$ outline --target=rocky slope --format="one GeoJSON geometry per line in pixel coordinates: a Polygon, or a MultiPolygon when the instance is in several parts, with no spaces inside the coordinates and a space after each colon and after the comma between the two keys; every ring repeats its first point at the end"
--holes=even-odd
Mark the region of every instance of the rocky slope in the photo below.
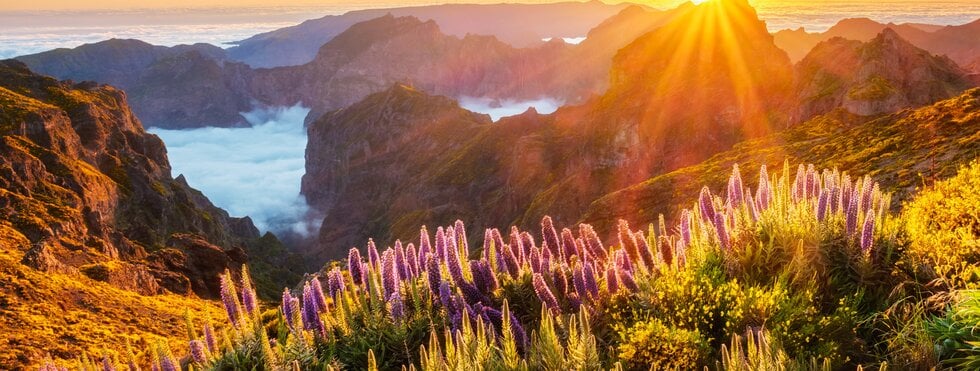
{"type": "Polygon", "coordinates": [[[625,8],[628,4],[606,4],[599,1],[584,2],[565,2],[542,4],[448,4],[425,6],[362,10],[306,21],[301,24],[256,35],[240,42],[228,50],[229,56],[234,60],[243,62],[255,68],[266,68],[307,64],[315,58],[321,46],[355,24],[387,15],[399,17],[414,17],[424,21],[435,21],[449,35],[461,38],[471,35],[493,36],[503,42],[518,48],[536,46],[545,37],[583,37],[591,28],[625,8]]]}
{"type": "MultiPolygon", "coordinates": [[[[914,45],[935,54],[947,56],[961,66],[972,66],[980,57],[980,20],[958,26],[937,26],[910,24],[884,24],[865,18],[856,18],[852,19],[844,19],[823,33],[809,33],[802,29],[780,31],[774,34],[776,45],[787,51],[793,61],[800,60],[819,43],[836,37],[865,42],[871,40],[888,27],[914,45]]],[[[973,68],[972,72],[980,73],[973,68]]]]}
{"type": "MultiPolygon", "coordinates": [[[[128,107],[125,94],[115,88],[88,83],[75,84],[33,74],[20,62],[2,61],[0,68],[0,222],[25,237],[29,243],[21,245],[22,263],[38,270],[85,276],[144,294],[177,293],[212,298],[218,295],[215,276],[226,269],[235,270],[248,261],[248,250],[272,247],[279,242],[274,240],[263,240],[249,219],[232,218],[179,178],[172,179],[164,145],[156,136],[147,133],[128,107]]],[[[275,262],[262,262],[271,269],[268,276],[282,279],[295,277],[283,264],[286,256],[275,262]]]]}
{"type": "MultiPolygon", "coordinates": [[[[767,164],[770,176],[785,171],[795,173],[796,169],[783,169],[783,163],[813,163],[819,168],[847,169],[854,176],[869,175],[881,183],[884,190],[894,193],[893,206],[897,206],[909,198],[919,188],[954,175],[960,167],[976,159],[980,149],[980,89],[971,89],[958,96],[927,106],[870,119],[840,110],[816,117],[789,130],[759,139],[744,142],[703,162],[650,178],[645,181],[609,194],[595,201],[582,218],[583,222],[595,223],[605,228],[613,227],[609,222],[622,217],[634,225],[656,222],[654,213],[648,211],[666,212],[668,221],[679,208],[694,204],[697,191],[702,185],[709,185],[713,192],[724,192],[728,180],[726,171],[734,164],[767,164]]],[[[759,176],[751,166],[742,166],[742,179],[755,179],[759,176]]]]}
{"type": "Polygon", "coordinates": [[[805,120],[841,107],[854,114],[865,116],[895,112],[905,108],[922,106],[954,96],[974,85],[966,72],[947,57],[934,56],[927,51],[918,48],[902,38],[896,31],[887,28],[874,38],[865,43],[839,37],[820,43],[801,61],[796,65],[797,89],[801,103],[799,119],[805,120]]]}

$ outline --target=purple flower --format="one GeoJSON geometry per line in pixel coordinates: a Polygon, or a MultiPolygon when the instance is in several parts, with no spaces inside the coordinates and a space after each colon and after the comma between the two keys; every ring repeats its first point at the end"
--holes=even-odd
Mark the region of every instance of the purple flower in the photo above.
{"type": "Polygon", "coordinates": [[[161,351],[159,352],[160,362],[160,369],[163,371],[180,371],[180,368],[178,367],[179,363],[173,359],[171,355],[166,352],[161,351]]]}
{"type": "Polygon", "coordinates": [[[639,231],[634,234],[633,238],[636,243],[637,249],[642,260],[644,264],[648,269],[652,270],[656,268],[656,263],[654,257],[648,244],[645,236],[642,231],[639,231]]]}
{"type": "Polygon", "coordinates": [[[442,281],[440,268],[439,263],[436,256],[429,254],[426,258],[426,266],[428,283],[431,290],[434,296],[440,296],[439,286],[442,281]]]}
{"type": "Polygon", "coordinates": [[[615,263],[620,270],[632,272],[634,269],[631,259],[627,253],[621,249],[616,251],[615,263]]]}
{"type": "Polygon", "coordinates": [[[406,257],[408,263],[408,267],[410,275],[410,278],[415,278],[420,274],[419,261],[418,256],[415,245],[413,243],[409,243],[407,248],[406,257]]]}
{"type": "Polygon", "coordinates": [[[465,229],[464,223],[460,220],[456,220],[454,224],[454,237],[455,243],[463,254],[464,258],[468,258],[469,254],[468,240],[465,229]]]}
{"type": "Polygon", "coordinates": [[[564,263],[560,263],[562,264],[557,265],[554,271],[550,272],[550,277],[552,282],[555,287],[555,292],[561,294],[565,294],[568,290],[567,274],[569,270],[568,266],[564,263]]]}
{"type": "Polygon", "coordinates": [[[874,238],[873,234],[875,225],[875,214],[872,212],[870,212],[866,215],[860,241],[860,245],[862,252],[866,254],[870,252],[873,247],[874,242],[874,238]]]}
{"type": "Polygon", "coordinates": [[[540,250],[536,247],[531,247],[530,252],[528,260],[530,268],[533,273],[541,273],[541,255],[540,250]]]}
{"type": "MultiPolygon", "coordinates": [[[[858,201],[858,194],[852,194],[848,197],[849,201],[847,212],[846,210],[845,231],[847,236],[851,236],[855,233],[858,216],[858,210],[859,206],[858,201]]],[[[860,191],[854,188],[854,193],[859,192],[860,191]]]]}
{"type": "Polygon", "coordinates": [[[870,178],[866,176],[863,189],[862,188],[861,211],[863,213],[867,212],[872,208],[874,195],[878,189],[877,183],[873,182],[870,178]]]}
{"type": "Polygon", "coordinates": [[[599,298],[599,290],[595,270],[591,264],[584,264],[583,274],[585,281],[585,286],[587,290],[592,296],[595,300],[599,298]]]}
{"type": "Polygon", "coordinates": [[[482,247],[481,258],[489,261],[491,258],[490,253],[492,248],[493,240],[491,229],[487,228],[485,230],[483,243],[482,247]]]}
{"type": "Polygon", "coordinates": [[[350,248],[348,256],[348,267],[349,273],[354,284],[361,284],[363,281],[363,274],[364,272],[362,264],[362,259],[359,250],[356,248],[350,248]]]}
{"type": "Polygon", "coordinates": [[[454,309],[453,300],[453,295],[451,287],[448,281],[443,280],[439,283],[438,288],[438,296],[442,305],[446,308],[449,313],[453,313],[454,309]]]}
{"type": "Polygon", "coordinates": [[[562,254],[562,258],[566,261],[571,258],[571,256],[578,254],[578,248],[573,234],[571,230],[567,228],[564,228],[561,233],[562,254]]]}
{"type": "MultiPolygon", "coordinates": [[[[760,211],[768,209],[771,196],[771,188],[769,184],[769,176],[765,165],[762,165],[760,169],[758,189],[756,191],[756,200],[758,208],[760,211]]],[[[684,242],[686,243],[690,243],[690,239],[684,242]]]]}
{"type": "Polygon", "coordinates": [[[541,222],[543,244],[542,248],[548,249],[553,255],[562,257],[562,247],[559,241],[559,237],[553,225],[552,217],[545,215],[541,222]]]}
{"type": "Polygon", "coordinates": [[[572,279],[575,290],[579,298],[585,299],[589,297],[589,294],[585,286],[584,272],[580,264],[576,264],[573,268],[573,279],[572,279]]]}
{"type": "Polygon", "coordinates": [[[715,210],[712,196],[709,189],[706,186],[702,188],[699,198],[699,205],[702,216],[705,222],[710,223],[713,215],[715,214],[715,210]]]}
{"type": "Polygon", "coordinates": [[[328,274],[328,289],[331,297],[336,300],[337,296],[345,291],[345,285],[343,277],[341,272],[339,268],[333,268],[328,274]]]}
{"type": "Polygon", "coordinates": [[[473,272],[474,283],[483,293],[490,295],[498,286],[497,280],[489,261],[483,260],[477,261],[475,260],[470,262],[472,274],[473,272]]]}
{"type": "Polygon", "coordinates": [[[535,292],[538,297],[547,308],[556,314],[561,311],[557,300],[546,283],[543,277],[540,273],[534,273],[533,278],[533,285],[535,292]]]}
{"type": "Polygon", "coordinates": [[[199,364],[203,364],[207,363],[207,358],[205,350],[205,346],[203,342],[199,340],[191,340],[189,344],[189,348],[191,357],[194,361],[199,364]]]}
{"type": "Polygon", "coordinates": [[[221,276],[221,288],[220,290],[222,302],[226,310],[230,322],[236,326],[238,325],[241,311],[237,293],[233,282],[231,278],[231,274],[226,270],[225,274],[221,276]]]}
{"type": "Polygon", "coordinates": [[[608,260],[608,254],[598,237],[592,226],[584,223],[579,225],[579,233],[585,242],[587,248],[592,255],[603,261],[608,260]]]}
{"type": "Polygon", "coordinates": [[[305,329],[314,331],[316,335],[321,337],[326,335],[324,325],[320,318],[317,301],[313,293],[313,291],[309,282],[304,285],[303,294],[303,301],[302,314],[304,326],[305,329]]]}
{"type": "Polygon", "coordinates": [[[368,253],[369,263],[372,269],[376,271],[380,269],[380,258],[379,253],[373,239],[369,239],[367,244],[368,248],[368,253]]]}
{"type": "Polygon", "coordinates": [[[252,286],[250,280],[246,277],[247,273],[243,270],[242,283],[242,301],[243,307],[246,313],[251,316],[255,314],[257,309],[256,294],[252,286]]]}
{"type": "Polygon", "coordinates": [[[407,280],[411,277],[406,257],[404,248],[400,241],[401,240],[396,240],[394,248],[394,256],[396,271],[399,275],[401,280],[407,280]]]}
{"type": "Polygon", "coordinates": [[[724,250],[728,250],[730,247],[730,242],[728,233],[726,225],[726,219],[724,215],[720,213],[717,213],[714,222],[720,246],[724,250]]]}
{"type": "Polygon", "coordinates": [[[510,235],[510,241],[509,248],[504,252],[505,262],[508,266],[508,270],[513,277],[517,277],[520,273],[520,268],[524,261],[524,251],[520,239],[519,234],[514,227],[510,235]]]}
{"type": "Polygon", "coordinates": [[[742,204],[743,190],[743,184],[738,165],[734,163],[732,173],[729,179],[728,186],[728,197],[727,201],[734,206],[738,206],[742,204]]]}
{"type": "Polygon", "coordinates": [[[759,217],[760,217],[759,210],[756,203],[751,194],[748,194],[746,203],[750,212],[750,216],[753,222],[758,221],[759,217]]]}
{"type": "Polygon", "coordinates": [[[435,253],[439,259],[444,260],[446,256],[447,244],[446,232],[442,227],[438,227],[435,237],[435,253]]]}
{"type": "Polygon", "coordinates": [[[826,218],[829,194],[822,189],[821,189],[819,193],[818,203],[816,209],[816,216],[818,221],[822,221],[826,218]]]}
{"type": "Polygon", "coordinates": [[[310,280],[311,288],[311,293],[316,304],[318,312],[325,312],[328,310],[327,305],[321,284],[318,277],[314,277],[310,280]]]}
{"type": "Polygon", "coordinates": [[[616,267],[618,279],[623,286],[627,289],[634,292],[638,290],[638,286],[631,272],[627,270],[623,270],[616,267]]]}
{"type": "Polygon", "coordinates": [[[531,247],[535,247],[536,245],[532,235],[528,232],[521,232],[519,236],[521,240],[521,245],[525,253],[530,250],[531,247]]]}
{"type": "Polygon", "coordinates": [[[294,323],[293,322],[295,318],[295,310],[299,308],[293,307],[293,299],[288,289],[283,289],[281,309],[286,323],[289,328],[294,328],[294,323]]]}
{"type": "Polygon", "coordinates": [[[448,270],[453,281],[456,285],[460,285],[465,281],[463,268],[461,259],[459,255],[459,252],[455,246],[449,245],[446,250],[446,256],[445,258],[448,270]]]}
{"type": "Polygon", "coordinates": [[[619,284],[614,264],[606,267],[605,280],[607,289],[610,294],[616,294],[619,290],[619,284]]]}
{"type": "Polygon", "coordinates": [[[214,331],[209,321],[204,324],[203,330],[204,340],[209,352],[214,354],[217,350],[217,346],[216,339],[214,335],[214,331]]]}
{"type": "Polygon", "coordinates": [[[392,317],[396,323],[400,323],[404,319],[405,315],[404,309],[404,304],[399,291],[395,290],[392,294],[388,301],[390,308],[390,313],[392,317]]]}
{"type": "Polygon", "coordinates": [[[104,356],[103,361],[102,360],[103,371],[115,371],[115,368],[111,363],[108,356],[104,356]]]}
{"type": "Polygon", "coordinates": [[[389,249],[382,254],[381,262],[382,266],[382,284],[385,300],[389,299],[391,294],[399,289],[400,281],[399,275],[397,272],[393,250],[389,249]]]}
{"type": "Polygon", "coordinates": [[[804,165],[800,164],[798,167],[797,173],[793,183],[792,200],[796,202],[802,201],[806,196],[806,169],[804,165]]]}
{"type": "Polygon", "coordinates": [[[819,189],[819,181],[813,164],[809,164],[807,168],[806,177],[806,198],[816,197],[817,190],[819,189]]]}
{"type": "Polygon", "coordinates": [[[639,250],[635,239],[630,229],[627,221],[620,219],[618,223],[618,237],[620,246],[622,246],[632,260],[642,263],[639,256],[639,250]]]}
{"type": "Polygon", "coordinates": [[[669,265],[673,263],[673,249],[671,245],[671,239],[665,235],[661,235],[659,238],[659,250],[661,259],[664,263],[669,265]]]}

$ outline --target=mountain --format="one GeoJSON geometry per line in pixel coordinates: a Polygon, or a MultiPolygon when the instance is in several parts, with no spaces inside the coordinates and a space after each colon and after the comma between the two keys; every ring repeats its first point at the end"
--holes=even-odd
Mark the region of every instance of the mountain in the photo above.
{"type": "Polygon", "coordinates": [[[518,48],[536,46],[546,37],[583,37],[591,28],[628,6],[628,3],[608,4],[598,1],[582,2],[565,2],[542,4],[448,4],[425,6],[361,10],[309,20],[297,25],[260,34],[241,41],[227,51],[231,59],[243,62],[255,68],[265,68],[306,64],[316,58],[319,48],[354,24],[388,15],[399,17],[414,17],[424,21],[435,21],[449,35],[463,38],[469,35],[493,36],[503,42],[518,48]]]}
{"type": "MultiPolygon", "coordinates": [[[[808,52],[820,42],[838,37],[865,42],[870,40],[887,28],[891,29],[914,45],[935,54],[947,56],[961,66],[967,67],[975,64],[980,57],[980,19],[967,24],[954,26],[925,26],[917,24],[884,24],[865,18],[843,19],[824,33],[808,33],[802,28],[795,30],[783,30],[774,34],[776,44],[788,53],[793,61],[801,60],[808,52]]],[[[980,72],[974,69],[973,72],[980,72]]]]}
{"type": "Polygon", "coordinates": [[[927,51],[918,48],[902,38],[896,31],[887,28],[874,38],[864,43],[839,37],[820,43],[801,61],[796,65],[797,89],[801,101],[800,119],[805,120],[841,107],[854,114],[867,116],[898,111],[905,108],[922,106],[957,95],[975,85],[966,72],[947,57],[934,56],[927,51]]]}
{"type": "MultiPolygon", "coordinates": [[[[893,207],[909,199],[921,187],[955,175],[960,167],[976,159],[980,146],[977,136],[980,131],[980,89],[971,89],[958,96],[923,107],[906,110],[872,119],[853,115],[841,110],[818,116],[789,130],[739,144],[700,163],[656,176],[635,185],[610,193],[594,202],[582,218],[581,222],[592,222],[603,229],[615,227],[610,223],[618,218],[627,219],[633,226],[657,222],[655,214],[635,212],[639,210],[661,210],[671,220],[675,212],[696,202],[697,189],[707,184],[713,192],[724,192],[728,179],[725,170],[736,164],[768,164],[769,174],[774,175],[781,171],[783,162],[795,163],[812,162],[819,168],[837,168],[852,174],[869,175],[881,183],[882,188],[894,192],[893,207]],[[682,198],[667,197],[663,195],[686,195],[682,198]]],[[[742,171],[743,180],[756,179],[758,174],[742,171]]]]}
{"type": "Polygon", "coordinates": [[[246,83],[250,71],[247,66],[226,60],[225,51],[209,44],[182,45],[171,47],[156,46],[137,40],[112,39],[69,49],[59,49],[16,58],[35,71],[61,79],[107,83],[126,91],[135,112],[142,120],[151,126],[169,128],[182,128],[208,126],[235,126],[245,124],[239,113],[251,110],[251,101],[247,94],[246,83]]]}
{"type": "Polygon", "coordinates": [[[409,239],[418,225],[443,225],[459,217],[478,230],[489,225],[531,226],[547,213],[559,223],[572,223],[600,196],[644,180],[656,174],[694,164],[745,139],[767,135],[787,125],[789,119],[776,113],[793,109],[793,72],[785,53],[775,47],[764,25],[746,3],[739,1],[705,2],[682,12],[619,51],[613,63],[609,90],[604,94],[544,116],[531,111],[493,123],[460,109],[445,98],[398,86],[385,93],[370,95],[360,102],[325,115],[311,123],[303,192],[311,206],[327,213],[315,254],[321,258],[341,256],[351,244],[362,244],[368,237],[409,239]],[[706,47],[691,50],[682,48],[683,40],[696,40],[706,47]],[[406,127],[413,128],[409,139],[395,140],[390,136],[406,132],[406,127]],[[746,55],[763,56],[749,62],[746,55]],[[366,126],[366,134],[354,129],[366,126]],[[417,132],[435,132],[424,137],[417,132]]]}
{"type": "Polygon", "coordinates": [[[219,294],[214,278],[226,269],[236,270],[249,260],[250,251],[280,250],[284,255],[268,262],[252,261],[268,270],[267,277],[275,286],[294,276],[284,264],[289,257],[274,237],[261,237],[249,218],[233,218],[212,204],[199,192],[189,187],[182,177],[172,178],[164,144],[155,136],[146,132],[129,108],[124,93],[112,87],[90,83],[75,84],[33,74],[21,63],[8,60],[0,63],[0,139],[0,221],[29,244],[20,245],[23,263],[35,269],[85,276],[144,294],[177,293],[213,298],[219,294]]]}

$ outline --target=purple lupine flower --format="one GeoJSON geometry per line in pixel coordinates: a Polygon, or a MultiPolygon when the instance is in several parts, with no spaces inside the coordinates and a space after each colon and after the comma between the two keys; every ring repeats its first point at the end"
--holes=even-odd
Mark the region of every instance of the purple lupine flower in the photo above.
{"type": "Polygon", "coordinates": [[[339,268],[333,268],[328,274],[328,289],[330,296],[336,300],[338,296],[346,290],[345,285],[343,277],[341,272],[339,268]]]}
{"type": "Polygon", "coordinates": [[[865,213],[872,209],[873,205],[874,195],[879,192],[879,187],[877,183],[872,181],[868,176],[864,187],[862,191],[862,199],[861,212],[865,213]]]}
{"type": "Polygon", "coordinates": [[[700,210],[703,220],[707,223],[711,223],[715,210],[711,193],[707,186],[702,188],[699,198],[699,204],[700,210]]]}
{"type": "Polygon", "coordinates": [[[528,259],[530,268],[533,273],[541,273],[541,255],[540,250],[536,247],[532,247],[530,251],[529,257],[528,259]]]}
{"type": "Polygon", "coordinates": [[[587,245],[583,238],[574,238],[575,249],[575,253],[579,256],[586,261],[591,261],[596,257],[588,251],[587,245]]]}
{"type": "Polygon", "coordinates": [[[866,215],[861,236],[860,242],[860,246],[863,253],[868,254],[873,247],[874,241],[874,237],[873,235],[875,223],[875,212],[870,212],[866,215]]]}
{"type": "Polygon", "coordinates": [[[663,236],[659,236],[659,250],[661,259],[665,264],[669,265],[673,263],[673,250],[671,242],[671,238],[665,235],[661,235],[663,236]]]}
{"type": "Polygon", "coordinates": [[[550,272],[549,277],[555,289],[554,293],[565,294],[568,290],[568,284],[566,275],[569,269],[565,263],[560,263],[555,266],[554,270],[550,272]]]}
{"type": "Polygon", "coordinates": [[[427,274],[427,278],[429,286],[431,291],[434,296],[440,296],[439,286],[442,281],[440,268],[439,263],[437,259],[433,254],[429,254],[426,258],[425,262],[427,274]]]}
{"type": "Polygon", "coordinates": [[[209,321],[204,324],[203,329],[203,334],[205,343],[210,353],[215,353],[217,350],[217,344],[216,339],[214,335],[214,331],[209,321]]]}
{"type": "Polygon", "coordinates": [[[544,216],[541,222],[543,249],[548,249],[554,255],[562,259],[562,247],[556,230],[554,227],[552,219],[550,216],[544,216]]]}
{"type": "Polygon", "coordinates": [[[526,332],[519,320],[517,318],[513,311],[510,311],[510,321],[511,331],[514,336],[515,342],[518,347],[522,350],[525,350],[529,347],[530,343],[526,332]]]}
{"type": "Polygon", "coordinates": [[[440,260],[444,260],[446,256],[447,244],[446,233],[443,227],[438,227],[435,237],[435,251],[436,255],[440,260]]]}
{"type": "Polygon", "coordinates": [[[161,351],[159,353],[160,363],[160,367],[161,371],[180,371],[179,362],[175,361],[169,353],[161,351]]]}
{"type": "Polygon", "coordinates": [[[446,255],[445,259],[450,276],[456,285],[460,285],[465,281],[462,263],[457,247],[452,244],[448,244],[446,250],[446,255]]]}
{"type": "Polygon", "coordinates": [[[497,282],[489,263],[485,260],[473,260],[469,262],[471,271],[472,272],[474,285],[483,293],[487,295],[491,294],[497,288],[497,282]]]}
{"type": "MultiPolygon", "coordinates": [[[[846,214],[845,227],[845,231],[848,236],[852,236],[856,230],[856,226],[858,218],[859,205],[858,194],[852,194],[848,197],[850,202],[849,203],[846,214]]],[[[853,188],[855,193],[860,192],[857,188],[853,188]]]]}
{"type": "Polygon", "coordinates": [[[404,248],[400,240],[396,240],[394,248],[394,259],[396,271],[399,275],[401,280],[408,280],[411,276],[408,266],[404,248]]]}
{"type": "Polygon", "coordinates": [[[624,250],[620,249],[616,251],[615,262],[619,269],[631,272],[633,272],[634,268],[633,264],[629,255],[624,250]]]}
{"type": "Polygon", "coordinates": [[[490,254],[492,243],[492,234],[491,229],[487,228],[485,230],[482,248],[481,257],[482,258],[489,261],[491,258],[490,254]]]}
{"type": "Polygon", "coordinates": [[[533,273],[533,285],[535,292],[538,297],[547,308],[556,314],[561,311],[557,300],[546,283],[543,277],[540,273],[533,273]]]}
{"type": "Polygon", "coordinates": [[[561,233],[562,255],[562,259],[567,261],[571,256],[579,254],[577,245],[573,234],[571,230],[567,228],[563,228],[561,233]]]}
{"type": "Polygon", "coordinates": [[[404,309],[405,310],[403,301],[399,290],[395,290],[392,294],[388,301],[390,308],[390,312],[391,316],[396,323],[400,323],[404,319],[405,315],[404,309]]]}
{"type": "Polygon", "coordinates": [[[327,312],[328,310],[327,305],[321,284],[318,277],[314,277],[310,280],[311,288],[311,293],[315,302],[318,312],[327,312]]]}
{"type": "Polygon", "coordinates": [[[257,303],[256,294],[253,288],[249,279],[245,276],[246,272],[243,272],[242,283],[242,302],[245,313],[251,316],[255,314],[257,309],[257,303]]]}
{"type": "Polygon", "coordinates": [[[638,286],[631,272],[627,270],[620,269],[620,268],[616,266],[617,276],[620,282],[627,289],[634,292],[638,290],[638,286]]]}
{"type": "Polygon", "coordinates": [[[513,277],[517,277],[520,272],[520,264],[518,259],[514,253],[515,248],[508,246],[504,246],[501,250],[501,258],[503,263],[502,268],[505,268],[505,271],[513,277]]]}
{"type": "Polygon", "coordinates": [[[463,295],[468,303],[489,302],[489,301],[474,284],[464,281],[458,286],[463,295]]]}
{"type": "Polygon", "coordinates": [[[294,310],[295,309],[292,305],[293,303],[293,299],[291,294],[288,289],[283,289],[281,309],[286,323],[289,328],[293,328],[294,324],[293,322],[295,313],[294,310]]]}
{"type": "Polygon", "coordinates": [[[730,242],[728,233],[726,225],[726,219],[724,214],[717,213],[715,217],[715,222],[714,222],[720,246],[724,250],[728,250],[730,246],[730,242]]]}
{"type": "Polygon", "coordinates": [[[541,251],[542,251],[540,263],[540,270],[543,272],[549,272],[551,268],[552,256],[549,249],[542,247],[541,251]]]}
{"type": "Polygon", "coordinates": [[[578,312],[582,304],[583,299],[576,293],[573,292],[568,294],[565,299],[571,307],[573,311],[578,312]]]}
{"type": "Polygon", "coordinates": [[[407,245],[406,257],[410,274],[410,278],[415,278],[420,274],[419,261],[417,251],[415,246],[412,242],[407,245]]]}
{"type": "Polygon", "coordinates": [[[610,294],[616,294],[619,290],[619,284],[618,279],[614,265],[610,265],[606,267],[605,278],[606,285],[607,289],[610,294]]]}
{"type": "Polygon", "coordinates": [[[816,192],[819,187],[819,183],[815,169],[814,164],[809,164],[807,168],[806,177],[806,199],[816,197],[816,192]]]}
{"type": "Polygon", "coordinates": [[[103,371],[114,371],[116,370],[114,366],[111,363],[108,356],[104,356],[103,360],[102,361],[102,365],[103,371]]]}
{"type": "Polygon", "coordinates": [[[448,281],[442,280],[438,285],[438,295],[441,305],[446,308],[449,313],[452,313],[454,309],[453,300],[453,295],[451,287],[448,281]]]}
{"type": "Polygon", "coordinates": [[[646,236],[644,235],[642,231],[635,232],[633,237],[637,247],[638,252],[644,264],[647,268],[651,270],[656,269],[656,262],[654,258],[653,254],[647,242],[646,236]]]}
{"type": "Polygon", "coordinates": [[[363,283],[363,277],[364,271],[362,263],[362,259],[359,251],[356,247],[349,250],[348,259],[348,270],[352,280],[355,285],[363,283]]]}
{"type": "Polygon", "coordinates": [[[580,298],[585,299],[589,297],[589,294],[586,288],[585,283],[584,271],[580,264],[576,264],[572,270],[572,280],[575,291],[580,298]]]}
{"type": "Polygon", "coordinates": [[[368,248],[368,252],[369,264],[371,268],[375,271],[380,270],[380,256],[377,248],[373,240],[374,239],[369,239],[367,244],[368,248]]]}
{"type": "Polygon", "coordinates": [[[523,246],[523,243],[521,239],[519,230],[515,226],[511,226],[511,232],[509,238],[509,245],[512,253],[517,260],[519,266],[523,266],[526,258],[525,252],[531,247],[529,246],[523,246]]]}
{"type": "Polygon", "coordinates": [[[583,274],[585,281],[585,286],[587,290],[595,300],[599,298],[599,289],[595,269],[592,264],[585,263],[583,270],[583,274]]]}
{"type": "Polygon", "coordinates": [[[592,226],[584,223],[579,225],[579,233],[581,238],[583,238],[590,253],[604,262],[609,259],[608,254],[598,237],[592,226]]]}
{"type": "Polygon", "coordinates": [[[195,339],[190,341],[189,346],[190,353],[191,357],[195,362],[199,364],[203,364],[207,363],[207,358],[205,350],[205,346],[203,342],[195,339]]]}
{"type": "Polygon", "coordinates": [[[468,245],[468,240],[465,229],[464,222],[461,220],[456,220],[454,226],[454,240],[462,254],[464,258],[468,258],[470,253],[468,245]]]}
{"type": "Polygon", "coordinates": [[[530,248],[536,246],[536,244],[533,237],[530,233],[525,231],[520,233],[520,237],[522,246],[526,253],[530,248]]]}
{"type": "Polygon", "coordinates": [[[743,192],[743,184],[739,169],[738,164],[734,164],[732,173],[729,179],[728,188],[728,197],[727,201],[734,206],[740,206],[742,202],[743,192]]]}
{"type": "MultiPolygon", "coordinates": [[[[758,189],[756,191],[756,200],[758,208],[760,211],[768,209],[771,197],[771,188],[769,184],[769,177],[767,171],[766,166],[762,165],[760,169],[758,189]]],[[[690,243],[690,240],[686,240],[685,243],[690,243]]]]}
{"type": "Polygon", "coordinates": [[[497,269],[502,271],[505,267],[501,264],[502,262],[502,252],[505,246],[502,236],[499,230],[494,227],[491,231],[491,235],[492,241],[498,264],[497,269]]]}
{"type": "Polygon", "coordinates": [[[221,298],[230,322],[235,325],[238,326],[241,310],[240,305],[234,283],[231,278],[231,274],[226,270],[225,274],[221,278],[221,286],[220,290],[221,298]]]}
{"type": "Polygon", "coordinates": [[[799,202],[806,198],[806,167],[801,163],[798,167],[797,173],[793,183],[792,201],[799,202]]]}
{"type": "Polygon", "coordinates": [[[320,314],[317,308],[318,305],[311,286],[307,283],[304,287],[303,298],[303,306],[304,328],[311,330],[319,337],[322,337],[326,335],[324,324],[320,318],[320,314]]]}
{"type": "Polygon", "coordinates": [[[691,239],[691,214],[688,209],[684,209],[681,213],[680,218],[680,233],[682,240],[686,243],[690,243],[691,239]]]}
{"type": "Polygon", "coordinates": [[[385,300],[389,299],[391,294],[399,289],[400,281],[399,275],[397,272],[393,250],[387,249],[382,255],[381,260],[382,286],[385,300]]]}
{"type": "Polygon", "coordinates": [[[820,189],[818,201],[816,208],[816,216],[818,221],[822,221],[826,218],[828,202],[829,194],[822,189],[820,189]]]}
{"type": "Polygon", "coordinates": [[[618,222],[618,232],[617,236],[619,240],[619,244],[624,248],[626,252],[632,260],[640,263],[641,265],[643,262],[639,255],[639,250],[635,239],[627,221],[620,219],[618,222]]]}

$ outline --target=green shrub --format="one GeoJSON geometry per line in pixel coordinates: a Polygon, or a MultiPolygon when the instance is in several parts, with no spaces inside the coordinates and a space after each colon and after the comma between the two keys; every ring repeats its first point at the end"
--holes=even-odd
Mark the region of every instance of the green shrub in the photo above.
{"type": "Polygon", "coordinates": [[[618,355],[624,366],[628,369],[654,369],[658,370],[691,369],[695,366],[705,363],[710,352],[710,348],[707,342],[698,331],[666,326],[662,321],[655,319],[639,322],[627,329],[621,334],[622,342],[617,348],[618,355]]]}

